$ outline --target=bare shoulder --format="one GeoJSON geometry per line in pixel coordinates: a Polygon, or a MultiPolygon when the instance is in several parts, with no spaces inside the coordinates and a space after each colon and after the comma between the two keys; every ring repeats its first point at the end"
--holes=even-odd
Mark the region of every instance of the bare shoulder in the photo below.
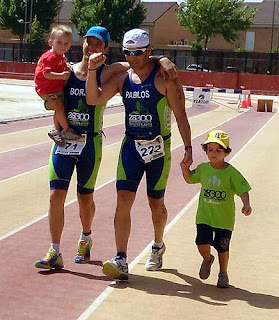
{"type": "Polygon", "coordinates": [[[183,92],[180,80],[178,79],[180,78],[171,79],[168,77],[164,79],[161,73],[158,71],[155,77],[155,83],[156,87],[160,92],[164,94],[172,92],[177,92],[181,91],[183,92]]]}

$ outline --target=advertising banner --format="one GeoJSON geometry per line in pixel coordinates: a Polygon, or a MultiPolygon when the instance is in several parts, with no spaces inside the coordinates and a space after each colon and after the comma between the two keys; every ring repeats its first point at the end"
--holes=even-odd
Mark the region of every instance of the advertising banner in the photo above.
{"type": "Polygon", "coordinates": [[[192,107],[198,109],[207,109],[209,108],[210,98],[210,92],[204,92],[203,93],[202,88],[194,88],[193,95],[193,103],[192,107]]]}

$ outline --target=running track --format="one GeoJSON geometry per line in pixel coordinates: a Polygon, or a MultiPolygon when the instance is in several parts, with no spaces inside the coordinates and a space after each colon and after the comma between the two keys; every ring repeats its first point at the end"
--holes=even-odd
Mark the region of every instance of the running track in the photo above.
{"type": "MultiPolygon", "coordinates": [[[[1,277],[0,298],[0,319],[38,319],[42,317],[58,319],[122,319],[143,319],[147,317],[144,312],[149,314],[149,319],[170,319],[174,317],[178,319],[208,319],[208,305],[217,307],[227,305],[227,300],[235,300],[238,292],[240,306],[244,300],[254,307],[246,317],[239,310],[235,314],[240,319],[275,319],[279,308],[279,286],[269,293],[248,297],[251,291],[234,287],[238,291],[230,289],[222,294],[214,287],[215,279],[211,284],[203,285],[198,278],[196,270],[188,270],[194,264],[197,269],[200,262],[193,243],[194,235],[194,212],[194,204],[199,187],[186,185],[181,176],[179,164],[183,155],[183,150],[176,126],[173,122],[172,150],[172,168],[166,195],[166,204],[169,214],[168,223],[173,223],[173,227],[166,235],[167,251],[165,265],[170,267],[161,272],[151,273],[142,271],[145,258],[132,264],[131,279],[127,284],[111,284],[111,280],[101,273],[101,263],[115,254],[113,223],[116,198],[114,177],[116,169],[117,155],[123,135],[123,114],[121,109],[107,109],[105,116],[105,131],[103,159],[95,193],[96,215],[93,224],[93,240],[92,261],[86,265],[78,265],[73,263],[80,227],[74,184],[70,187],[66,210],[66,219],[61,248],[65,269],[58,272],[41,271],[33,267],[35,260],[43,256],[49,245],[48,222],[46,216],[48,205],[47,165],[50,143],[46,137],[46,133],[51,123],[51,118],[29,120],[0,125],[0,186],[1,198],[0,251],[1,255],[0,270],[1,277]],[[187,222],[185,228],[181,229],[181,220],[175,220],[182,211],[187,222]],[[187,306],[178,308],[185,293],[190,293],[187,306]],[[263,313],[266,309],[275,311],[277,313],[263,313]],[[153,315],[154,309],[161,311],[153,315]],[[200,309],[200,317],[195,314],[200,309]],[[174,235],[172,230],[178,228],[174,235]],[[89,306],[89,311],[83,314],[89,306]]],[[[274,145],[272,136],[264,140],[265,145],[248,147],[246,143],[252,139],[264,138],[270,124],[278,128],[279,122],[277,113],[257,113],[254,108],[244,113],[239,114],[234,110],[216,104],[206,111],[186,109],[192,127],[194,159],[194,165],[206,159],[200,147],[208,131],[216,127],[222,128],[230,133],[232,150],[231,159],[240,151],[240,155],[244,154],[243,159],[235,162],[255,189],[263,188],[265,175],[269,174],[269,167],[265,157],[274,145]],[[249,170],[254,164],[264,169],[263,179],[255,179],[258,173],[249,170]]],[[[152,226],[143,182],[138,193],[132,216],[132,230],[129,245],[128,257],[131,263],[152,241],[152,226]]],[[[243,284],[243,287],[256,285],[249,277],[249,266],[246,265],[233,282],[243,284]],[[247,280],[241,277],[241,272],[245,272],[247,280]]],[[[277,246],[279,238],[275,234],[278,221],[273,221],[270,215],[266,217],[272,239],[277,246]]],[[[256,240],[255,233],[245,231],[237,236],[248,246],[256,240]]],[[[277,268],[271,276],[278,282],[278,269],[279,257],[275,252],[273,263],[277,262],[277,268]]],[[[268,233],[263,223],[265,233],[263,249],[268,247],[268,233]]],[[[235,268],[242,266],[236,255],[232,264],[235,268]]],[[[270,179],[278,177],[278,163],[276,169],[270,179]]],[[[267,289],[259,284],[257,293],[267,289]]],[[[260,202],[254,201],[260,209],[265,198],[260,202]]],[[[267,207],[274,211],[272,204],[268,203],[267,207]]],[[[257,266],[251,263],[252,273],[257,266]]],[[[239,247],[241,242],[235,242],[235,248],[239,247]]],[[[240,255],[244,261],[246,256],[240,255]]]]}

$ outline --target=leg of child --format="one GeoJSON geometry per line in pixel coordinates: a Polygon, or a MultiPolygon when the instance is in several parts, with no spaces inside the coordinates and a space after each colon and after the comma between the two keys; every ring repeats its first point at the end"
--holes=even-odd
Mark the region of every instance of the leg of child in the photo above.
{"type": "Polygon", "coordinates": [[[55,129],[59,131],[61,131],[62,130],[59,122],[57,119],[56,115],[56,111],[53,116],[53,120],[55,129]]]}
{"type": "Polygon", "coordinates": [[[62,100],[60,98],[56,98],[58,99],[54,100],[54,104],[52,104],[52,109],[49,110],[55,110],[54,118],[54,122],[56,130],[60,128],[60,125],[66,133],[67,132],[71,129],[70,128],[66,117],[65,110],[62,100]],[[58,128],[57,126],[58,123],[58,128]]]}
{"type": "Polygon", "coordinates": [[[198,247],[199,254],[200,253],[204,260],[209,262],[211,258],[210,251],[211,253],[210,245],[208,244],[202,244],[204,245],[200,245],[196,246],[198,247]]]}
{"type": "Polygon", "coordinates": [[[228,264],[229,258],[229,251],[225,251],[227,252],[220,252],[218,253],[219,263],[220,273],[227,273],[228,264]]]}
{"type": "Polygon", "coordinates": [[[63,102],[61,98],[56,96],[57,95],[53,95],[48,101],[47,105],[46,103],[46,108],[49,110],[55,110],[54,119],[55,128],[60,131],[60,126],[62,126],[63,130],[61,134],[62,139],[76,140],[80,138],[81,136],[74,131],[74,130],[70,128],[66,117],[65,110],[63,102]]]}
{"type": "Polygon", "coordinates": [[[202,257],[203,257],[203,261],[200,268],[199,273],[200,278],[204,280],[208,278],[210,274],[211,268],[211,266],[214,260],[214,256],[210,254],[210,251],[211,249],[209,244],[205,244],[201,245],[198,245],[198,250],[202,257]]]}

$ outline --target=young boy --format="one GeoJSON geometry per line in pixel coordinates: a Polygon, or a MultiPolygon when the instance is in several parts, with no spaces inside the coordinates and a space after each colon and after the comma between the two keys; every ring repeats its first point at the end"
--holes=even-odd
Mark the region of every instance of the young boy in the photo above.
{"type": "Polygon", "coordinates": [[[229,245],[235,221],[235,211],[234,194],[240,196],[243,203],[242,212],[246,216],[250,215],[252,210],[250,206],[248,191],[252,189],[249,184],[242,175],[231,165],[225,161],[225,157],[230,154],[231,150],[229,147],[229,135],[225,132],[221,130],[213,130],[208,135],[207,140],[201,145],[210,162],[202,163],[196,167],[193,171],[189,170],[191,162],[181,161],[181,167],[184,179],[188,184],[201,183],[201,189],[196,219],[197,229],[196,244],[200,253],[203,258],[199,273],[200,279],[207,279],[210,274],[211,266],[214,260],[214,256],[210,254],[210,245],[214,246],[218,253],[220,271],[218,278],[217,287],[222,288],[229,288],[229,280],[227,270],[229,255],[229,245]]]}
{"type": "Polygon", "coordinates": [[[80,135],[74,132],[69,126],[65,113],[63,101],[63,92],[65,81],[70,77],[70,71],[67,65],[67,60],[64,54],[68,51],[71,45],[72,37],[72,31],[70,27],[63,25],[57,25],[52,29],[48,43],[51,48],[42,55],[39,60],[35,70],[35,89],[39,96],[46,102],[50,99],[56,100],[55,107],[50,110],[55,110],[54,117],[54,127],[48,134],[50,138],[54,140],[57,145],[64,146],[64,139],[75,140],[80,138],[80,135]],[[63,130],[61,133],[61,126],[63,130]]]}

